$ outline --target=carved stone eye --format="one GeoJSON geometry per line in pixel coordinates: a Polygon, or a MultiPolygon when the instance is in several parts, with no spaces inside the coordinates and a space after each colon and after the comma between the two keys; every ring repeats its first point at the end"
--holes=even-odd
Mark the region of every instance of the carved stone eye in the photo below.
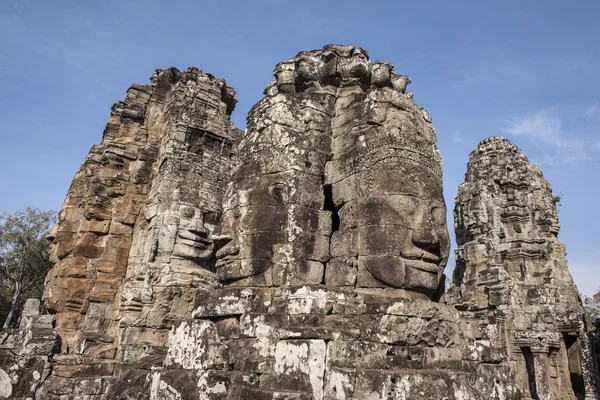
{"type": "Polygon", "coordinates": [[[193,208],[189,207],[184,207],[181,211],[181,216],[187,219],[192,219],[195,215],[195,211],[193,208]]]}
{"type": "Polygon", "coordinates": [[[288,195],[287,191],[287,187],[285,184],[281,183],[277,183],[272,186],[271,191],[271,192],[276,200],[279,204],[285,204],[287,201],[288,195]]]}
{"type": "Polygon", "coordinates": [[[446,209],[442,207],[435,207],[431,210],[432,220],[435,224],[436,224],[440,226],[444,226],[446,222],[446,209]]]}
{"type": "Polygon", "coordinates": [[[215,225],[219,222],[221,214],[220,212],[216,211],[207,211],[205,212],[204,213],[204,224],[207,225],[215,225]]]}

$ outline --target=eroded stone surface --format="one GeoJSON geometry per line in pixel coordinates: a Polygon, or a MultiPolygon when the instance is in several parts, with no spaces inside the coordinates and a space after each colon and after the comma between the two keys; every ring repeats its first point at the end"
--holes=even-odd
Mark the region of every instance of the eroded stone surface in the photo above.
{"type": "Polygon", "coordinates": [[[393,298],[382,294],[365,294],[350,290],[333,290],[323,285],[274,288],[239,288],[218,290],[197,300],[196,321],[180,325],[172,331],[174,356],[155,377],[182,395],[187,388],[162,375],[173,376],[173,369],[187,375],[196,370],[195,378],[204,388],[206,376],[220,376],[226,389],[223,398],[233,399],[252,398],[297,398],[305,399],[430,398],[519,399],[516,388],[509,384],[509,367],[501,365],[490,366],[498,357],[493,348],[461,336],[457,310],[450,306],[422,299],[393,298]],[[198,355],[215,354],[214,360],[225,360],[224,364],[207,366],[202,362],[185,364],[186,353],[188,360],[203,359],[198,355]],[[206,307],[207,303],[226,303],[237,297],[244,306],[219,308],[206,307]],[[244,379],[235,379],[236,375],[243,374],[244,379]],[[187,353],[181,348],[190,348],[187,353]]]}
{"type": "Polygon", "coordinates": [[[40,313],[40,299],[28,299],[22,310],[18,328],[2,333],[0,348],[0,399],[23,399],[36,398],[40,393],[40,386],[51,372],[52,368],[51,362],[53,354],[57,351],[59,340],[54,325],[54,316],[40,313]]]}
{"type": "Polygon", "coordinates": [[[449,249],[441,176],[441,163],[434,130],[428,113],[414,102],[411,94],[405,91],[410,78],[396,74],[389,63],[371,63],[366,50],[349,46],[329,45],[317,51],[299,53],[296,57],[278,64],[274,72],[275,78],[265,91],[266,96],[249,112],[247,132],[240,144],[240,166],[234,171],[228,191],[221,239],[230,241],[217,252],[217,273],[224,284],[245,286],[277,286],[324,283],[331,288],[364,288],[371,291],[390,291],[417,297],[432,297],[437,290],[449,249]]]}

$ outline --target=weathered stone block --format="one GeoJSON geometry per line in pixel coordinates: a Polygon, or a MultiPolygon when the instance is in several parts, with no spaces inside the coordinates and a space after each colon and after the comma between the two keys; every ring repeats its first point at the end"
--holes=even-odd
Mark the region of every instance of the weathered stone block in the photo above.
{"type": "Polygon", "coordinates": [[[218,336],[216,327],[214,323],[207,321],[192,321],[191,323],[183,322],[178,326],[173,328],[169,336],[168,351],[165,361],[165,366],[172,368],[191,369],[226,369],[228,362],[228,350],[226,346],[222,344],[218,336]]]}
{"type": "Polygon", "coordinates": [[[299,392],[312,393],[314,399],[322,399],[325,369],[326,345],[323,340],[286,340],[277,342],[274,355],[275,361],[272,373],[261,375],[261,386],[267,388],[299,392]]]}

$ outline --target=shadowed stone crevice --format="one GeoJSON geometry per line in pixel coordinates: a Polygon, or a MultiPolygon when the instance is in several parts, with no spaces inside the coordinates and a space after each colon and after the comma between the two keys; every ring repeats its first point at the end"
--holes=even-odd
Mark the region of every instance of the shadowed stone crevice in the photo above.
{"type": "Polygon", "coordinates": [[[331,219],[332,217],[331,224],[332,228],[331,229],[331,233],[338,231],[340,228],[340,211],[341,207],[336,207],[336,206],[333,200],[333,194],[331,185],[324,185],[324,195],[325,199],[324,206],[324,210],[331,212],[331,219]]]}

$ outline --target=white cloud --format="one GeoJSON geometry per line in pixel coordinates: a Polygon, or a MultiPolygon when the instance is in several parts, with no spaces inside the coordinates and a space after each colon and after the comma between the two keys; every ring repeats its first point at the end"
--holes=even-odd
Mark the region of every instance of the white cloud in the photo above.
{"type": "Polygon", "coordinates": [[[477,58],[468,58],[463,61],[462,65],[458,65],[455,69],[458,85],[470,84],[488,87],[493,84],[497,85],[518,84],[524,86],[548,87],[550,83],[554,85],[564,81],[564,77],[576,74],[581,78],[585,77],[595,79],[600,69],[595,59],[583,54],[575,54],[565,60],[565,55],[548,57],[516,57],[512,54],[497,48],[491,48],[477,58]]]}
{"type": "Polygon", "coordinates": [[[523,137],[533,142],[540,147],[542,151],[550,151],[552,154],[545,153],[542,157],[542,163],[555,163],[558,161],[566,162],[583,161],[588,160],[594,155],[589,152],[595,146],[582,139],[568,136],[563,132],[562,119],[556,115],[555,111],[551,109],[544,109],[538,111],[531,115],[523,117],[514,118],[509,121],[508,127],[504,128],[504,131],[513,135],[523,137]]]}
{"type": "Polygon", "coordinates": [[[465,142],[465,139],[463,135],[457,131],[456,131],[451,135],[451,139],[454,144],[461,144],[465,142]]]}
{"type": "Polygon", "coordinates": [[[583,115],[589,118],[593,117],[597,114],[600,113],[600,107],[597,101],[594,104],[587,108],[583,111],[583,115]]]}
{"type": "Polygon", "coordinates": [[[457,69],[456,73],[459,79],[457,83],[464,84],[487,85],[491,83],[503,83],[508,79],[512,80],[516,79],[520,81],[528,81],[532,79],[531,69],[524,63],[518,60],[511,58],[504,54],[498,51],[493,51],[489,54],[479,59],[466,60],[462,66],[457,69]]]}
{"type": "Polygon", "coordinates": [[[551,110],[545,109],[547,110],[541,110],[530,116],[522,118],[514,118],[506,131],[516,136],[523,135],[533,136],[537,138],[543,138],[556,137],[560,135],[560,133],[562,122],[559,118],[553,116],[551,110]]]}

